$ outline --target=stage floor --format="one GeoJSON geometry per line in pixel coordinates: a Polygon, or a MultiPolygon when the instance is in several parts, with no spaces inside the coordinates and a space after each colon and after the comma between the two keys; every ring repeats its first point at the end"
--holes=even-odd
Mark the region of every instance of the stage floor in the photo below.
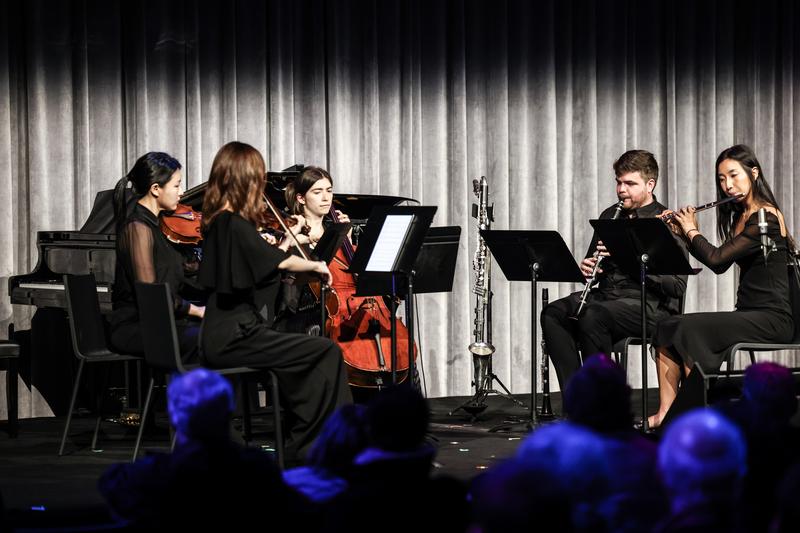
{"type": "MultiPolygon", "coordinates": [[[[109,464],[130,460],[137,430],[109,422],[103,423],[99,446],[103,451],[91,452],[90,445],[95,418],[88,415],[74,417],[64,457],[56,456],[65,418],[21,419],[18,439],[10,439],[5,431],[0,431],[0,490],[7,510],[29,512],[32,508],[62,511],[103,507],[103,502],[96,488],[96,480],[109,464]]],[[[435,471],[467,481],[497,461],[512,455],[526,432],[493,433],[488,430],[510,418],[519,417],[528,418],[528,411],[501,397],[490,396],[486,410],[474,421],[462,411],[450,416],[449,411],[468,399],[464,397],[435,398],[430,400],[432,412],[431,437],[439,447],[435,471]]],[[[144,449],[163,450],[169,445],[165,417],[157,420],[157,430],[146,436],[144,449]]],[[[271,446],[269,429],[270,415],[254,417],[255,445],[271,446]]],[[[553,393],[552,405],[556,414],[561,412],[561,394],[553,393]]],[[[657,390],[650,390],[649,405],[657,405],[657,390]]],[[[530,395],[516,395],[518,399],[527,405],[530,395]]],[[[634,391],[634,407],[639,405],[640,392],[634,391]]]]}

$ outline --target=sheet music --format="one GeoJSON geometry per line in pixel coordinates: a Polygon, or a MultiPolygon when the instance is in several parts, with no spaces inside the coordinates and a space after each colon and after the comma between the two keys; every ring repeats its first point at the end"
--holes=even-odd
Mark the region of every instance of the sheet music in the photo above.
{"type": "Polygon", "coordinates": [[[387,215],[370,258],[365,271],[374,272],[392,272],[403,243],[413,220],[413,215],[387,215]]]}

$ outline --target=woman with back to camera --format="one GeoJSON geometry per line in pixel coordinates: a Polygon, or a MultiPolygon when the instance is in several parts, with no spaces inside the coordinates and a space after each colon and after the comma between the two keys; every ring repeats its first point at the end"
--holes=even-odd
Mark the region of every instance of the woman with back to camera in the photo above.
{"type": "Polygon", "coordinates": [[[275,304],[282,271],[317,273],[326,282],[330,281],[330,272],[325,264],[290,255],[280,248],[267,243],[258,231],[266,206],[263,197],[265,165],[261,155],[253,146],[232,141],[221,148],[214,159],[204,200],[204,235],[203,262],[200,269],[200,283],[211,291],[200,342],[203,359],[210,367],[244,366],[269,369],[277,374],[282,395],[287,402],[289,429],[286,445],[287,462],[291,464],[301,458],[321,428],[326,418],[339,406],[352,401],[346,380],[341,352],[337,346],[327,338],[277,332],[271,327],[275,317],[275,304]]]}
{"type": "Polygon", "coordinates": [[[144,350],[135,293],[135,282],[156,283],[168,283],[172,292],[177,329],[182,357],[188,362],[196,358],[199,321],[203,317],[204,307],[197,306],[182,297],[187,287],[183,266],[183,258],[162,233],[158,219],[162,212],[176,210],[181,193],[181,165],[176,159],[163,152],[149,152],[138,159],[129,173],[118,182],[114,191],[114,206],[117,234],[115,279],[113,289],[113,312],[111,316],[111,343],[120,353],[143,354],[144,350]],[[127,212],[125,194],[128,181],[137,200],[131,212],[127,212]]]}
{"type": "Polygon", "coordinates": [[[787,265],[787,251],[795,247],[786,229],[783,215],[765,178],[763,170],[752,149],[744,145],[735,145],[719,153],[715,167],[718,198],[742,197],[717,207],[717,229],[722,245],[714,247],[698,230],[694,208],[686,207],[676,212],[670,226],[687,240],[691,254],[716,274],[722,274],[736,262],[740,269],[736,311],[694,313],[665,318],[658,322],[653,338],[659,381],[660,406],[658,412],[649,418],[650,427],[658,427],[675,399],[681,377],[689,374],[695,362],[708,371],[717,371],[733,345],[739,342],[784,343],[792,338],[794,327],[789,296],[787,265]],[[765,261],[758,224],[758,211],[765,208],[768,236],[777,245],[765,261]]]}

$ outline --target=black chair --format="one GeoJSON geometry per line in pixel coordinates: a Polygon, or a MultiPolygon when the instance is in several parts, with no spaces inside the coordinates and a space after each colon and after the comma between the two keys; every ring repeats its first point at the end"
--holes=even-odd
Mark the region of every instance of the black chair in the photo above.
{"type": "MultiPolygon", "coordinates": [[[[627,369],[629,346],[641,346],[642,342],[640,337],[630,336],[632,337],[626,337],[616,342],[612,349],[613,359],[620,365],[627,375],[627,369]]],[[[679,299],[679,310],[678,315],[683,314],[685,306],[685,294],[679,299]]]]}
{"type": "Polygon", "coordinates": [[[0,362],[2,362],[6,370],[6,389],[7,411],[8,417],[7,428],[10,438],[16,438],[18,435],[18,361],[20,353],[20,345],[10,340],[13,335],[13,324],[9,324],[9,340],[0,340],[0,362]]]}
{"type": "MultiPolygon", "coordinates": [[[[63,277],[64,282],[73,350],[79,361],[78,369],[73,388],[66,422],[61,439],[58,455],[63,456],[66,441],[85,364],[90,363],[106,363],[141,360],[141,357],[112,352],[107,345],[105,330],[97,296],[96,280],[93,274],[81,275],[68,274],[63,277]]],[[[101,420],[102,400],[107,380],[103,379],[102,386],[96,390],[96,399],[97,417],[91,446],[93,450],[97,450],[97,442],[101,420]]]]}
{"type": "Polygon", "coordinates": [[[769,352],[783,350],[800,350],[800,280],[794,264],[790,263],[788,266],[788,274],[790,298],[792,313],[794,320],[794,331],[792,339],[789,343],[762,343],[744,342],[738,343],[732,346],[726,360],[726,367],[727,373],[733,372],[734,358],[735,354],[740,351],[745,351],[749,352],[750,364],[756,363],[755,352],[769,352]]]}
{"type": "MultiPolygon", "coordinates": [[[[202,365],[196,364],[186,364],[182,361],[174,317],[172,296],[168,284],[158,284],[136,283],[136,291],[142,328],[148,333],[143,336],[146,361],[149,367],[163,372],[168,376],[174,372],[184,373],[202,365]]],[[[244,425],[244,437],[247,442],[251,437],[250,414],[249,410],[250,402],[245,374],[266,374],[268,378],[268,388],[270,389],[274,420],[277,458],[279,467],[283,468],[284,457],[278,383],[277,377],[273,372],[263,369],[244,367],[212,369],[222,375],[241,375],[242,404],[244,425]]],[[[137,457],[146,418],[150,408],[154,381],[151,376],[147,392],[133,460],[137,457]]]]}

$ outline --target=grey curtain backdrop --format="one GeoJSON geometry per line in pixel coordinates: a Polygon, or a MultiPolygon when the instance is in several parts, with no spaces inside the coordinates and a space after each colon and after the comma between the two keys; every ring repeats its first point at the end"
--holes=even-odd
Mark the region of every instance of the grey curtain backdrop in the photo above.
{"type": "MultiPolygon", "coordinates": [[[[255,145],[273,170],[298,162],[322,165],[331,171],[338,192],[402,195],[439,207],[434,225],[460,225],[463,232],[453,293],[419,297],[421,357],[429,396],[471,394],[472,362],[466,348],[471,341],[473,309],[471,257],[476,245],[476,223],[470,216],[473,177],[488,176],[497,229],[558,229],[577,258],[582,256],[592,235],[588,220],[615,201],[612,161],[628,148],[652,150],[662,167],[656,196],[671,207],[715,199],[714,158],[722,149],[739,141],[753,145],[795,235],[800,224],[794,213],[800,193],[795,184],[800,122],[796,117],[800,53],[794,32],[800,10],[793,1],[541,1],[335,0],[190,2],[8,0],[0,6],[0,277],[29,272],[36,266],[36,231],[80,228],[98,191],[110,188],[144,151],[165,150],[183,161],[188,187],[205,181],[216,150],[234,138],[255,145]]],[[[530,287],[509,282],[494,268],[494,370],[515,393],[530,391],[530,287]]],[[[734,271],[718,277],[706,271],[689,282],[686,310],[732,310],[735,298],[734,271]]],[[[26,327],[32,310],[10,305],[5,289],[0,300],[0,322],[26,327]]],[[[48,405],[26,386],[21,392],[22,416],[47,415],[48,405]]],[[[703,233],[714,234],[714,213],[699,216],[703,233]]],[[[578,287],[548,284],[551,300],[578,287]]],[[[640,367],[632,357],[629,379],[638,384],[640,367]]]]}

